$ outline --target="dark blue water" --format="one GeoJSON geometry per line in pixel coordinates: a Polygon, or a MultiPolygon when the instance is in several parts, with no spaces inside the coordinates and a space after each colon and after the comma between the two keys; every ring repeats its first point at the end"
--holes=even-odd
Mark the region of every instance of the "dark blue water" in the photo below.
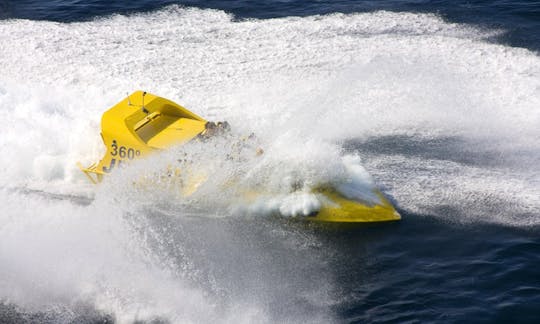
{"type": "MultiPolygon", "coordinates": [[[[340,296],[338,303],[325,307],[342,322],[369,322],[504,323],[540,323],[540,228],[536,226],[510,226],[494,224],[452,222],[452,216],[441,219],[400,210],[404,219],[396,223],[348,228],[305,228],[322,242],[324,247],[310,247],[315,252],[326,247],[337,253],[330,253],[322,270],[331,272],[337,283],[335,294],[340,296]]],[[[0,18],[7,19],[49,20],[59,22],[82,21],[113,14],[127,15],[155,10],[171,4],[218,9],[232,13],[238,19],[320,15],[338,12],[343,13],[367,12],[381,10],[408,12],[434,13],[451,22],[466,23],[488,29],[504,29],[505,33],[489,41],[540,51],[540,1],[343,1],[134,1],[0,1],[0,18]]],[[[499,166],[507,162],[495,153],[464,150],[461,142],[449,138],[431,142],[420,142],[410,138],[381,138],[374,141],[356,141],[344,144],[344,151],[360,152],[365,156],[391,155],[450,161],[469,166],[499,166]]],[[[0,308],[0,322],[60,323],[63,319],[53,314],[27,313],[7,300],[0,308]]],[[[284,249],[267,244],[266,250],[273,249],[281,255],[271,259],[243,260],[240,253],[231,253],[251,265],[260,262],[270,270],[274,261],[292,273],[298,269],[293,255],[288,255],[284,249]]],[[[78,315],[75,322],[114,322],[114,316],[81,306],[73,309],[78,315]]],[[[467,213],[466,207],[458,210],[451,206],[437,206],[439,214],[460,216],[467,213]]],[[[274,318],[279,321],[279,313],[295,312],[281,305],[274,318]]],[[[239,241],[235,247],[240,251],[246,249],[239,241]]],[[[496,206],[477,206],[477,208],[496,208],[496,206]]],[[[210,237],[207,244],[213,245],[210,237]]]]}

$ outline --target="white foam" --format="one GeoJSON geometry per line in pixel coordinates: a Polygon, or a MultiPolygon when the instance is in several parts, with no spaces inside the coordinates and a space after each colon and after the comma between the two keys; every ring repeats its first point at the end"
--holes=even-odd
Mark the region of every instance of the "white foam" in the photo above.
{"type": "Polygon", "coordinates": [[[254,306],[238,301],[237,307],[246,306],[246,312],[242,314],[231,314],[219,309],[216,299],[203,290],[178,277],[168,260],[150,252],[149,237],[142,237],[131,224],[138,222],[138,226],[148,225],[141,219],[123,219],[122,211],[109,204],[105,205],[98,203],[86,207],[74,205],[67,201],[53,201],[37,196],[28,196],[1,191],[2,205],[0,236],[0,285],[2,299],[30,311],[64,312],[66,322],[73,321],[77,315],[69,312],[70,308],[75,309],[78,304],[88,303],[100,311],[113,315],[119,323],[128,323],[138,320],[151,320],[160,316],[174,322],[206,323],[229,319],[250,321],[252,315],[258,319],[264,319],[264,314],[254,306]]]}
{"type": "Polygon", "coordinates": [[[89,22],[65,24],[19,20],[0,22],[0,42],[11,45],[3,47],[0,62],[4,68],[0,86],[5,94],[0,97],[0,105],[16,114],[4,114],[6,124],[11,125],[3,141],[11,143],[4,155],[26,156],[14,167],[5,156],[6,173],[18,173],[9,181],[15,181],[25,176],[50,178],[55,176],[36,175],[26,162],[55,148],[53,155],[64,161],[64,177],[69,181],[78,174],[73,166],[77,159],[88,162],[96,158],[100,143],[98,132],[100,114],[108,107],[119,100],[126,92],[141,88],[181,102],[209,118],[226,118],[237,128],[246,131],[258,130],[259,136],[275,137],[294,128],[299,136],[336,140],[344,138],[397,133],[460,134],[517,140],[524,145],[537,144],[540,96],[538,56],[526,51],[486,43],[481,40],[494,34],[462,25],[446,23],[434,15],[380,12],[374,13],[234,22],[230,16],[219,11],[173,7],[159,12],[126,17],[120,16],[89,22]]]}

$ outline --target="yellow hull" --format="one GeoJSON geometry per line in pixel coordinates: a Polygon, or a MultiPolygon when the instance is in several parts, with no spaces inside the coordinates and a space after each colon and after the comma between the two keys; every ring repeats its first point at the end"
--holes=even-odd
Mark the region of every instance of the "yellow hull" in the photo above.
{"type": "Polygon", "coordinates": [[[328,201],[324,202],[317,214],[308,218],[313,221],[322,222],[345,223],[356,223],[375,222],[394,221],[402,219],[400,215],[393,206],[383,195],[380,191],[376,190],[375,193],[379,199],[378,203],[359,202],[345,197],[333,189],[325,189],[319,191],[328,201]]]}
{"type": "MultiPolygon", "coordinates": [[[[401,216],[390,202],[378,189],[373,189],[372,193],[376,201],[370,202],[347,198],[342,194],[332,187],[326,186],[312,190],[310,194],[314,195],[320,204],[318,208],[314,207],[308,207],[306,211],[303,208],[276,212],[279,215],[298,220],[303,220],[321,223],[360,223],[387,222],[400,220],[401,216]]],[[[239,193],[242,203],[249,207],[259,205],[261,201],[270,200],[276,197],[283,197],[283,195],[258,192],[256,188],[239,193]]],[[[300,206],[303,198],[298,198],[300,206]]],[[[294,191],[291,195],[295,195],[294,191]]]]}
{"type": "MultiPolygon", "coordinates": [[[[185,143],[197,137],[204,131],[207,121],[172,101],[141,91],[136,91],[104,113],[101,122],[101,136],[107,149],[104,158],[88,167],[79,166],[86,176],[95,184],[101,182],[106,175],[122,164],[160,150],[164,150],[172,146],[185,143]]],[[[316,194],[325,197],[317,213],[302,217],[308,220],[316,222],[345,223],[357,223],[395,221],[401,218],[390,202],[377,189],[374,193],[380,199],[375,203],[369,203],[347,198],[332,188],[320,188],[315,191],[316,194]]],[[[199,187],[201,178],[181,190],[184,195],[189,196],[199,187]]]]}

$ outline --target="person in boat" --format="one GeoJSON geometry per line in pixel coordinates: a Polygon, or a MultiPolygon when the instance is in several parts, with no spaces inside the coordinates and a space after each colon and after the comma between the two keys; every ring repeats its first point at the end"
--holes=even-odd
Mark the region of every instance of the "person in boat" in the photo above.
{"type": "Polygon", "coordinates": [[[222,133],[222,134],[229,133],[231,129],[230,124],[226,121],[220,122],[222,121],[218,122],[217,123],[217,127],[218,131],[222,133]]]}
{"type": "Polygon", "coordinates": [[[199,138],[203,140],[207,140],[215,136],[217,132],[216,131],[217,125],[215,122],[207,121],[205,125],[205,129],[199,134],[199,138]]]}
{"type": "Polygon", "coordinates": [[[229,136],[232,142],[231,153],[227,154],[228,159],[233,159],[242,155],[242,152],[246,149],[251,150],[252,148],[255,152],[255,155],[258,156],[263,155],[264,151],[261,147],[257,145],[258,140],[254,133],[252,133],[248,136],[245,136],[241,138],[236,138],[236,140],[232,137],[230,124],[226,121],[212,122],[210,121],[205,124],[205,130],[199,134],[198,138],[203,141],[207,141],[214,137],[219,136],[229,136]]]}
{"type": "Polygon", "coordinates": [[[229,123],[226,121],[212,122],[210,121],[205,124],[205,129],[199,135],[199,137],[203,140],[207,140],[216,136],[224,136],[224,135],[229,133],[231,129],[229,123]]]}

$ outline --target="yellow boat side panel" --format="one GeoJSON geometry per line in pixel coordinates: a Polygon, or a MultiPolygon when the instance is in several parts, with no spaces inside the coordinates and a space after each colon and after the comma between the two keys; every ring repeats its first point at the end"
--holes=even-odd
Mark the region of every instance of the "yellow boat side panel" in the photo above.
{"type": "MultiPolygon", "coordinates": [[[[318,196],[321,203],[320,209],[312,214],[306,215],[294,216],[295,219],[301,220],[326,223],[358,223],[377,222],[396,221],[401,219],[401,216],[379,190],[374,189],[374,193],[378,196],[379,201],[371,203],[352,200],[344,196],[332,187],[315,188],[312,192],[318,196]]],[[[242,192],[245,203],[250,204],[255,203],[261,198],[261,192],[255,190],[242,192]]],[[[272,195],[267,194],[262,196],[263,197],[272,195]]]]}
{"type": "Polygon", "coordinates": [[[369,204],[348,199],[333,190],[325,190],[321,192],[329,201],[325,202],[319,211],[317,215],[308,218],[313,221],[328,222],[338,222],[342,223],[351,222],[375,222],[400,220],[401,217],[388,200],[378,191],[375,192],[381,201],[377,204],[369,204]]]}

